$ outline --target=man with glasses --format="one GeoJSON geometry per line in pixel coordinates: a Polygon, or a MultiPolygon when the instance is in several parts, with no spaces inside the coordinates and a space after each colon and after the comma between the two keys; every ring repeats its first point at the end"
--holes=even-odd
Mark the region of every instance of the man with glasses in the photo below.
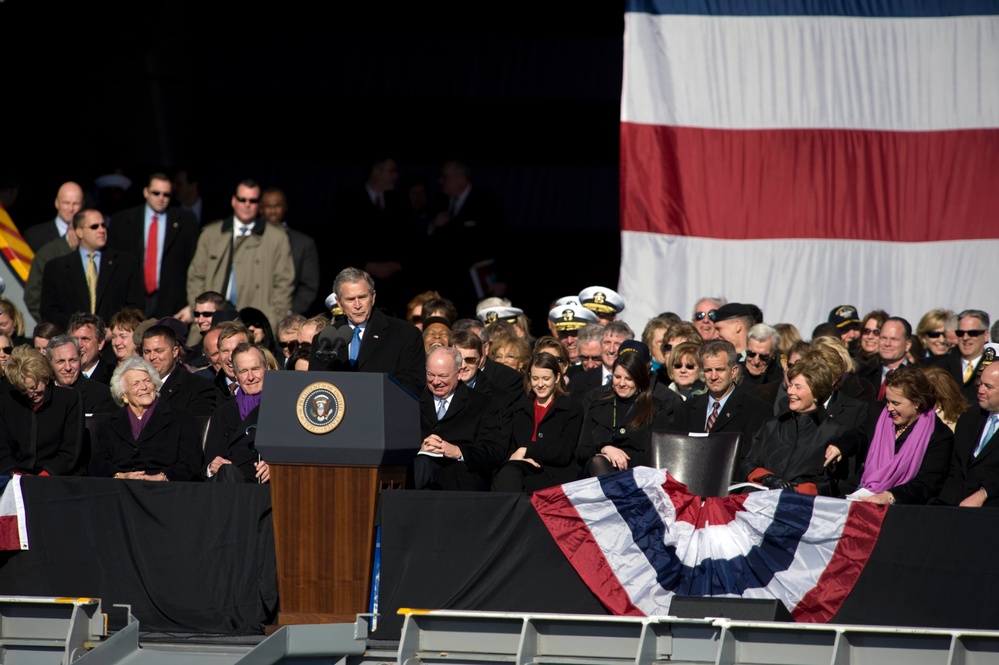
{"type": "MultiPolygon", "coordinates": [[[[600,364],[592,369],[588,369],[571,378],[569,386],[570,395],[576,400],[585,400],[587,393],[596,389],[610,384],[613,365],[618,355],[619,348],[624,341],[634,339],[634,333],[628,324],[622,321],[612,321],[603,327],[599,346],[600,364]]],[[[592,343],[587,342],[584,354],[584,346],[580,343],[580,357],[592,358],[592,351],[595,347],[592,343]]],[[[585,358],[583,363],[590,364],[585,358]]],[[[581,331],[586,330],[590,326],[586,326],[581,331]]]]}
{"type": "Polygon", "coordinates": [[[111,217],[108,247],[127,252],[141,260],[143,271],[142,279],[145,297],[144,311],[148,316],[158,318],[175,315],[185,309],[189,303],[185,289],[187,270],[195,252],[199,230],[198,222],[191,213],[177,207],[171,207],[173,186],[169,177],[163,173],[153,173],[143,191],[144,205],[120,211],[111,217]]]}
{"type": "Polygon", "coordinates": [[[726,299],[719,297],[703,297],[695,303],[691,321],[694,324],[704,341],[718,338],[718,334],[715,328],[715,320],[714,315],[717,310],[726,304],[726,299]]]}
{"type": "MultiPolygon", "coordinates": [[[[273,327],[291,311],[295,272],[288,236],[280,228],[270,225],[258,216],[261,193],[261,187],[253,180],[244,180],[239,183],[231,200],[233,215],[206,225],[200,235],[194,257],[187,272],[187,286],[188,302],[193,302],[198,294],[210,290],[216,291],[240,310],[250,306],[264,312],[273,327]]],[[[190,322],[193,316],[189,310],[178,314],[177,318],[190,322]]]]}
{"type": "Polygon", "coordinates": [[[142,290],[141,272],[133,255],[107,247],[107,229],[103,215],[95,209],[86,209],[77,213],[73,220],[73,230],[79,242],[77,251],[53,259],[47,264],[43,279],[40,312],[42,319],[66,329],[71,315],[78,312],[95,314],[105,321],[124,307],[143,309],[145,302],[142,290]]]}
{"type": "Polygon", "coordinates": [[[781,379],[781,367],[775,360],[780,341],[780,336],[777,330],[765,323],[760,323],[749,329],[748,336],[745,366],[745,373],[742,383],[747,389],[781,379]]]}
{"type": "Polygon", "coordinates": [[[985,345],[989,340],[989,315],[982,310],[968,309],[958,313],[957,342],[957,346],[947,354],[930,359],[929,364],[944,368],[950,373],[961,388],[962,393],[970,405],[975,404],[977,399],[977,373],[982,361],[985,345]]]}

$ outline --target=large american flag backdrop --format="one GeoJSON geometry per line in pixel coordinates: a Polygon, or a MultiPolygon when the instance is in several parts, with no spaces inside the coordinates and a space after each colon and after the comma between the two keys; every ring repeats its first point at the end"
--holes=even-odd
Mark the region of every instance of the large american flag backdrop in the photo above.
{"type": "Polygon", "coordinates": [[[640,327],[652,315],[669,308],[686,316],[699,295],[717,295],[762,306],[768,322],[788,321],[811,328],[839,304],[853,304],[863,311],[880,306],[915,321],[932,307],[995,309],[999,265],[999,2],[984,0],[787,0],[783,2],[724,0],[627,0],[621,121],[621,291],[628,303],[624,319],[640,327]]]}

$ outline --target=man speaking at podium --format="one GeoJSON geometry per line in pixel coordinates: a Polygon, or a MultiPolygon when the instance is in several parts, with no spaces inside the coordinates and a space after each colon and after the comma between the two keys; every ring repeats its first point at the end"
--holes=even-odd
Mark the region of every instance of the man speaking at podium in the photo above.
{"type": "Polygon", "coordinates": [[[425,385],[425,356],[422,338],[418,329],[407,322],[387,315],[374,307],[376,294],[373,279],[365,271],[354,268],[345,268],[334,279],[333,290],[347,320],[323,330],[313,339],[309,370],[370,372],[390,374],[402,385],[417,396],[425,385]]]}

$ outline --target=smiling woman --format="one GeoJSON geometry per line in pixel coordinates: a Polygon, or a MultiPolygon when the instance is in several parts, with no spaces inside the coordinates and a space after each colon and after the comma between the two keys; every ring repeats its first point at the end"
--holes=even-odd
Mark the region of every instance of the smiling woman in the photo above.
{"type": "Polygon", "coordinates": [[[583,408],[566,393],[562,379],[562,368],[557,357],[546,352],[534,354],[527,367],[527,394],[517,402],[512,418],[512,434],[506,461],[496,472],[492,485],[492,490],[515,492],[532,491],[576,480],[580,471],[575,459],[575,449],[583,417],[583,408]]]}
{"type": "Polygon", "coordinates": [[[933,384],[927,379],[922,369],[904,364],[886,375],[886,404],[874,429],[860,481],[860,488],[852,495],[861,500],[881,504],[925,504],[940,492],[949,469],[954,438],[952,431],[935,413],[937,397],[933,384]]]}
{"type": "Polygon", "coordinates": [[[195,418],[191,412],[158,399],[161,383],[159,375],[149,362],[134,355],[122,362],[115,371],[111,381],[112,396],[122,408],[99,426],[95,435],[94,451],[90,466],[91,475],[138,480],[170,481],[181,480],[195,480],[201,463],[201,445],[195,418]]]}
{"type": "Polygon", "coordinates": [[[790,411],[770,420],[760,429],[742,466],[746,479],[773,489],[792,490],[800,493],[831,496],[837,493],[835,481],[826,468],[839,455],[839,448],[831,456],[828,449],[847,433],[844,426],[828,416],[822,405],[832,393],[837,377],[827,364],[816,359],[804,358],[787,371],[789,405],[790,411]]]}
{"type": "Polygon", "coordinates": [[[79,394],[75,391],[55,388],[52,369],[47,360],[38,350],[25,346],[19,346],[11,351],[4,370],[14,390],[0,393],[0,475],[10,475],[15,472],[36,475],[79,475],[83,469],[83,410],[79,394]]]}

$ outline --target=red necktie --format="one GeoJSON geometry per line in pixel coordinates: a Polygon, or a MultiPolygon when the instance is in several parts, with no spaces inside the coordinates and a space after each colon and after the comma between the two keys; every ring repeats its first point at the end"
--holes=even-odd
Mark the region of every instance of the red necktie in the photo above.
{"type": "Polygon", "coordinates": [[[158,215],[154,213],[150,224],[146,246],[144,269],[144,279],[147,296],[155,293],[157,289],[157,265],[158,243],[158,215]]]}
{"type": "Polygon", "coordinates": [[[886,377],[881,383],[877,397],[877,401],[881,401],[885,399],[886,391],[886,377]]]}
{"type": "Polygon", "coordinates": [[[705,429],[705,432],[710,433],[718,417],[719,413],[720,402],[714,401],[713,408],[708,418],[705,429]]]}

